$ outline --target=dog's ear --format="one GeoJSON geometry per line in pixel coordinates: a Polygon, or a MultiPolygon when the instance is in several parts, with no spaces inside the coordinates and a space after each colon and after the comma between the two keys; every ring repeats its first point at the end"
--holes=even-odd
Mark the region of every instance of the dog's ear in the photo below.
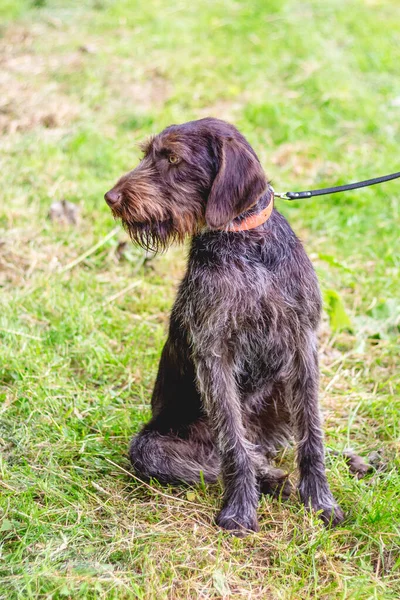
{"type": "Polygon", "coordinates": [[[255,204],[267,187],[267,182],[265,174],[257,158],[247,146],[245,142],[232,137],[221,139],[218,153],[219,159],[219,168],[210,192],[206,208],[205,218],[208,226],[215,229],[222,227],[231,221],[241,213],[255,204]]]}

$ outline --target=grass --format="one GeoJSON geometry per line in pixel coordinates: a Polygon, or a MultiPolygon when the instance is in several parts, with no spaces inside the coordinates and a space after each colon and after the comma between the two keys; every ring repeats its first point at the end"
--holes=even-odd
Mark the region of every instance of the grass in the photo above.
{"type": "MultiPolygon", "coordinates": [[[[335,494],[346,512],[348,521],[334,531],[327,531],[293,499],[286,504],[263,499],[259,509],[261,532],[243,540],[233,539],[211,525],[221,497],[220,486],[175,489],[143,484],[130,475],[126,452],[130,437],[149,416],[148,404],[175,290],[184,269],[185,250],[177,248],[144,264],[142,252],[127,244],[125,233],[116,227],[101,196],[138,158],[136,142],[170,123],[211,115],[232,120],[251,141],[278,191],[338,184],[399,170],[400,54],[400,7],[396,0],[297,2],[293,0],[224,0],[168,3],[163,0],[41,0],[8,0],[0,6],[1,27],[0,48],[2,95],[0,101],[1,156],[0,259],[0,488],[0,598],[143,599],[209,598],[296,599],[396,599],[400,597],[399,313],[399,184],[394,182],[348,194],[279,205],[305,243],[317,269],[328,305],[321,332],[321,395],[328,447],[337,451],[350,446],[364,456],[379,450],[384,467],[361,481],[350,476],[341,456],[328,455],[328,476],[335,494]],[[46,218],[51,203],[65,198],[82,209],[78,226],[60,225],[46,218]],[[334,330],[338,301],[352,323],[344,330],[334,330]]],[[[279,459],[293,472],[292,455],[279,459]]]]}

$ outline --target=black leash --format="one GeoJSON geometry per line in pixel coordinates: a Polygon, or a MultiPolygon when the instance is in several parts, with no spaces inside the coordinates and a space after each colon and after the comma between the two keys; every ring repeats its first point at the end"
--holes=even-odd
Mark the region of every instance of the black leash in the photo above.
{"type": "Polygon", "coordinates": [[[306,191],[298,192],[275,193],[276,196],[282,199],[293,200],[308,198],[315,196],[323,195],[346,191],[369,186],[385,182],[393,179],[400,178],[400,172],[359,182],[339,186],[306,191]]]}

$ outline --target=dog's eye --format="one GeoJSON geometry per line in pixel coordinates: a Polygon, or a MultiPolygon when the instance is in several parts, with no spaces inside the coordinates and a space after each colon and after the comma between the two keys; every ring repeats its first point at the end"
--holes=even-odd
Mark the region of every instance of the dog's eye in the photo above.
{"type": "Polygon", "coordinates": [[[171,154],[170,156],[169,154],[168,160],[170,164],[174,164],[175,165],[179,163],[180,162],[180,158],[177,156],[173,154],[171,154]]]}

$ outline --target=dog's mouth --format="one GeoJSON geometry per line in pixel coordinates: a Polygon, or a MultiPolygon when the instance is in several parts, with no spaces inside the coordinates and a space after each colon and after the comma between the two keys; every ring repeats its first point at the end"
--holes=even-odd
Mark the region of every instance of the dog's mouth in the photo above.
{"type": "Polygon", "coordinates": [[[122,203],[119,201],[113,204],[111,204],[106,200],[107,203],[109,207],[114,218],[119,219],[123,219],[124,215],[123,206],[122,208],[122,203]]]}

